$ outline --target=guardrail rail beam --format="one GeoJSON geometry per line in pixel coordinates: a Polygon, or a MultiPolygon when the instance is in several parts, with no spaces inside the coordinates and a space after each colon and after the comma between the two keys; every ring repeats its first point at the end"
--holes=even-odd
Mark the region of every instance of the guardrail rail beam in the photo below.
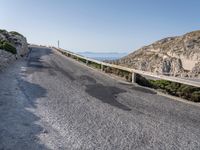
{"type": "Polygon", "coordinates": [[[125,67],[116,65],[103,62],[89,58],[79,55],[69,51],[58,48],[52,48],[58,50],[60,52],[69,57],[69,56],[77,60],[83,59],[86,60],[86,65],[88,65],[90,63],[95,63],[99,65],[100,65],[101,72],[102,71],[104,71],[104,67],[108,67],[117,69],[122,70],[128,72],[130,72],[132,75],[132,83],[135,83],[136,81],[136,74],[147,76],[155,78],[169,81],[174,82],[175,82],[192,86],[199,87],[200,87],[200,82],[196,82],[191,80],[183,79],[171,76],[158,75],[154,74],[151,72],[149,72],[138,70],[125,67]]]}

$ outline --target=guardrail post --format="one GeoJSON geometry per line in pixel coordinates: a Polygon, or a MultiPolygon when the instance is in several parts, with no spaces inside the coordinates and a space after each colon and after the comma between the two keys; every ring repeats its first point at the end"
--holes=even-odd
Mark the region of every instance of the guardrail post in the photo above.
{"type": "Polygon", "coordinates": [[[136,81],[136,73],[132,72],[132,83],[135,83],[136,81]]]}
{"type": "Polygon", "coordinates": [[[101,71],[104,71],[104,67],[102,63],[101,66],[101,71]]]}

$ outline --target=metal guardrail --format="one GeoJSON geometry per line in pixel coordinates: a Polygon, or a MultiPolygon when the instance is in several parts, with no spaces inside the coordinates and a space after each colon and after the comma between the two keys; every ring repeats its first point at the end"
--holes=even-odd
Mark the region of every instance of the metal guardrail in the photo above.
{"type": "Polygon", "coordinates": [[[63,49],[59,49],[54,47],[52,48],[55,49],[60,52],[63,53],[73,56],[77,58],[83,59],[86,60],[86,64],[88,64],[88,62],[91,62],[101,65],[101,69],[103,70],[104,65],[105,67],[109,67],[125,71],[130,72],[132,75],[132,82],[134,83],[136,79],[136,74],[138,74],[155,78],[169,81],[175,82],[192,86],[199,87],[200,87],[200,82],[198,82],[190,80],[180,78],[176,77],[161,75],[157,75],[151,72],[149,72],[133,69],[117,65],[107,63],[100,61],[85,57],[69,51],[63,49]]]}

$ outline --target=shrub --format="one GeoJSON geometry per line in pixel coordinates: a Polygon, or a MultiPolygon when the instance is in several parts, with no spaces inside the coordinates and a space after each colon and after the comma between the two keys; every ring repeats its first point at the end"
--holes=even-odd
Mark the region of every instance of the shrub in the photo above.
{"type": "Polygon", "coordinates": [[[10,44],[10,43],[5,41],[1,41],[0,44],[0,49],[2,49],[9,52],[13,54],[16,54],[17,52],[16,48],[10,44]]]}
{"type": "Polygon", "coordinates": [[[178,90],[181,84],[179,83],[172,82],[166,86],[165,87],[166,91],[169,93],[173,95],[177,95],[178,90]]]}
{"type": "Polygon", "coordinates": [[[192,86],[182,84],[178,90],[179,91],[177,91],[180,97],[186,98],[190,98],[192,93],[196,91],[198,89],[192,86]]]}
{"type": "Polygon", "coordinates": [[[166,89],[164,88],[170,84],[172,83],[170,81],[162,80],[154,80],[156,81],[151,81],[151,82],[155,88],[166,89]]]}
{"type": "Polygon", "coordinates": [[[187,85],[185,85],[180,83],[172,82],[164,80],[149,80],[145,78],[140,75],[136,75],[136,83],[138,83],[140,85],[154,88],[165,93],[176,96],[181,97],[190,101],[196,102],[200,102],[200,88],[195,87],[187,85]]]}
{"type": "Polygon", "coordinates": [[[130,74],[126,75],[125,77],[127,81],[131,82],[132,78],[131,72],[130,74]]]}
{"type": "Polygon", "coordinates": [[[24,36],[19,33],[15,31],[11,31],[10,33],[14,35],[22,36],[24,36]]]}
{"type": "Polygon", "coordinates": [[[200,102],[200,91],[196,91],[192,93],[191,97],[191,101],[198,102],[200,102]]]}
{"type": "Polygon", "coordinates": [[[153,83],[153,80],[148,80],[142,76],[138,74],[136,74],[136,83],[137,83],[142,86],[153,87],[155,86],[151,83],[153,83]]]}
{"type": "Polygon", "coordinates": [[[4,33],[8,31],[1,29],[0,28],[0,33],[4,33]]]}
{"type": "Polygon", "coordinates": [[[88,65],[95,68],[100,69],[101,69],[101,65],[94,62],[89,62],[88,65]]]}
{"type": "Polygon", "coordinates": [[[0,44],[2,47],[3,43],[4,43],[9,41],[4,40],[0,40],[0,44]]]}
{"type": "Polygon", "coordinates": [[[84,63],[86,63],[86,59],[80,58],[77,60],[84,63]]]}

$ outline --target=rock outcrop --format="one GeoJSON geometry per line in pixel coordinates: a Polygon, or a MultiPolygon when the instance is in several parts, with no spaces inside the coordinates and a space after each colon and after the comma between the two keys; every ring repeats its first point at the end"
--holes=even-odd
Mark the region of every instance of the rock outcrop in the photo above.
{"type": "Polygon", "coordinates": [[[28,51],[28,46],[26,38],[22,35],[16,32],[8,32],[5,30],[0,30],[0,44],[3,44],[0,47],[0,69],[1,69],[5,67],[10,63],[17,59],[18,58],[23,57],[28,51]],[[8,46],[9,45],[15,49],[16,53],[12,53],[6,49],[4,49],[4,44],[5,42],[8,46]]]}
{"type": "Polygon", "coordinates": [[[150,45],[142,47],[142,48],[118,60],[112,62],[112,63],[132,68],[139,69],[145,71],[153,72],[159,74],[171,75],[176,76],[189,76],[196,77],[200,78],[200,31],[195,31],[186,34],[182,36],[172,37],[166,38],[156,42],[150,45]]]}
{"type": "Polygon", "coordinates": [[[0,48],[0,70],[4,68],[10,64],[11,63],[15,61],[16,59],[15,55],[13,55],[13,54],[8,52],[4,50],[1,50],[0,48]]]}

